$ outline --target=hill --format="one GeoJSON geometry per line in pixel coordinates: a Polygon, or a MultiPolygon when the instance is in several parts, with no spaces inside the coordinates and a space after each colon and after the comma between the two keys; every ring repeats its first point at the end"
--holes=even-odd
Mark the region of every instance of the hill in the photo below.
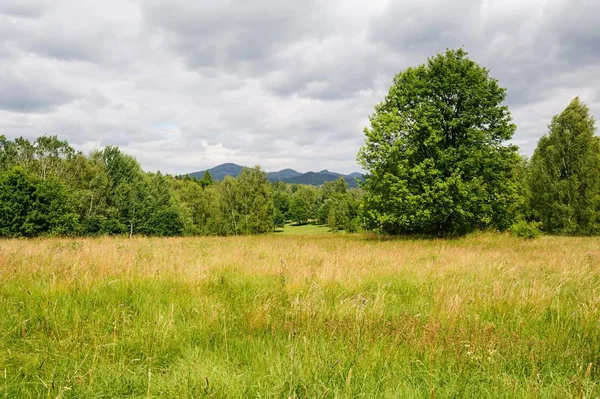
{"type": "MultiPolygon", "coordinates": [[[[224,163],[208,170],[211,175],[213,180],[223,180],[227,176],[231,176],[236,177],[240,173],[243,168],[244,167],[233,163],[224,163]]],[[[201,179],[204,175],[206,171],[199,171],[197,172],[189,173],[188,175],[193,178],[201,179]]]]}
{"type": "Polygon", "coordinates": [[[296,171],[297,170],[289,169],[283,169],[283,170],[276,172],[269,172],[268,175],[269,180],[274,182],[275,181],[282,181],[286,179],[297,177],[302,175],[301,173],[296,171]]]}
{"type": "MultiPolygon", "coordinates": [[[[363,175],[357,172],[346,175],[339,173],[331,172],[326,169],[316,172],[311,172],[301,173],[292,169],[287,168],[282,170],[267,173],[270,182],[274,182],[281,181],[292,184],[321,185],[325,182],[336,180],[343,176],[350,187],[358,187],[356,179],[361,180],[363,175]]],[[[231,176],[236,177],[244,167],[233,163],[224,163],[208,170],[214,180],[221,181],[227,176],[231,176]]],[[[202,170],[197,172],[189,173],[188,176],[200,179],[203,177],[206,171],[202,170]]]]}

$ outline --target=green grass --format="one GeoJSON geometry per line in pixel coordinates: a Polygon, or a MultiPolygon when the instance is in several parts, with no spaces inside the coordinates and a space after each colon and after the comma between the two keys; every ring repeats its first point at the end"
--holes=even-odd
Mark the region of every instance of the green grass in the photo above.
{"type": "Polygon", "coordinates": [[[288,235],[303,235],[322,234],[331,233],[330,229],[325,225],[305,224],[307,225],[295,225],[289,223],[285,225],[283,229],[277,229],[275,234],[288,235]]]}
{"type": "Polygon", "coordinates": [[[102,398],[117,397],[140,398],[320,398],[443,398],[450,397],[483,398],[598,398],[600,394],[600,238],[547,238],[531,241],[498,235],[480,235],[454,240],[401,240],[381,241],[364,236],[334,234],[225,238],[34,240],[0,241],[0,398],[102,398]]]}

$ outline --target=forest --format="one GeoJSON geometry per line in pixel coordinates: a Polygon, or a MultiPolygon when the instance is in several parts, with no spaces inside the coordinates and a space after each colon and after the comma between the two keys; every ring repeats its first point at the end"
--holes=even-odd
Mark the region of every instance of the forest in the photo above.
{"type": "Polygon", "coordinates": [[[348,189],[345,180],[327,182],[320,187],[269,182],[265,173],[259,168],[245,168],[237,178],[229,176],[222,181],[213,181],[208,172],[201,179],[144,172],[134,158],[111,146],[86,156],[55,136],[40,136],[34,142],[20,137],[11,141],[0,135],[0,235],[8,237],[119,235],[175,236],[186,235],[237,235],[266,233],[283,226],[286,221],[302,224],[313,222],[329,225],[332,230],[356,231],[358,227],[358,211],[362,189],[348,189]]]}

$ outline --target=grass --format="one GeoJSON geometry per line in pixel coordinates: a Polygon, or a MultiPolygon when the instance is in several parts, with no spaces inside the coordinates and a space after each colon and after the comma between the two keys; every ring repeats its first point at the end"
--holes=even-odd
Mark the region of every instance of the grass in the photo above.
{"type": "Polygon", "coordinates": [[[330,229],[325,225],[308,224],[302,225],[296,225],[287,223],[283,229],[279,229],[275,232],[278,234],[285,235],[301,235],[324,234],[330,232],[330,229]]]}
{"type": "Polygon", "coordinates": [[[322,234],[290,236],[275,234],[261,237],[210,238],[126,238],[10,240],[0,242],[0,398],[98,398],[102,397],[157,398],[282,398],[435,398],[456,397],[483,398],[600,398],[600,239],[547,237],[536,240],[522,240],[503,235],[481,234],[454,240],[379,240],[370,236],[322,234]]]}

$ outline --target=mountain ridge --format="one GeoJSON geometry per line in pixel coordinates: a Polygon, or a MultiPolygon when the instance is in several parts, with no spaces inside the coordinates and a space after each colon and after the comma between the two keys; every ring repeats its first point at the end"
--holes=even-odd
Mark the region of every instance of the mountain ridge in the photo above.
{"type": "MultiPolygon", "coordinates": [[[[293,184],[321,185],[325,182],[336,180],[343,177],[350,187],[358,187],[357,179],[360,180],[363,178],[363,174],[356,172],[347,175],[340,173],[334,172],[324,169],[318,172],[311,171],[303,173],[290,168],[286,168],[279,171],[267,172],[268,179],[272,182],[276,182],[280,181],[293,184]]],[[[233,163],[224,163],[209,169],[189,173],[186,175],[194,178],[201,179],[207,170],[211,175],[212,179],[218,181],[222,180],[227,176],[237,177],[244,167],[233,163]]]]}

